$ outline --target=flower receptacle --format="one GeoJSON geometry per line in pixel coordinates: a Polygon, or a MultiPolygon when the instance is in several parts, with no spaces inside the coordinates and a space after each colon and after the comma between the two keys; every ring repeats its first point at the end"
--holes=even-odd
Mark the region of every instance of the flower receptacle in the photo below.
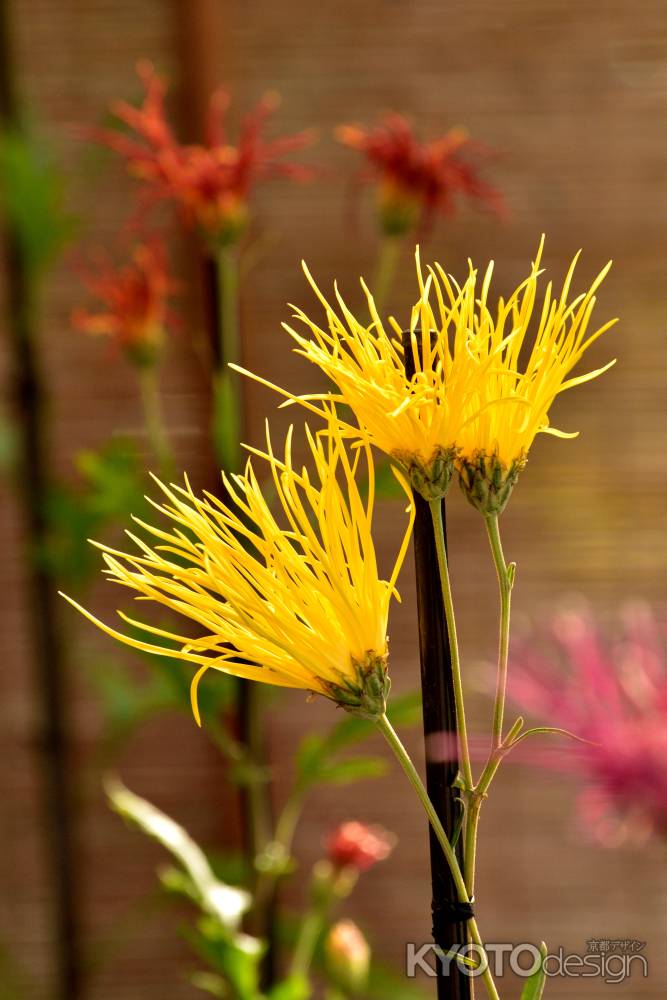
{"type": "Polygon", "coordinates": [[[374,720],[384,715],[391,683],[387,672],[387,655],[382,655],[370,650],[364,660],[354,662],[356,680],[346,679],[342,685],[328,684],[328,696],[347,711],[363,718],[374,720]]]}
{"type": "Polygon", "coordinates": [[[489,455],[481,450],[469,458],[458,457],[457,466],[461,488],[468,501],[485,517],[496,516],[503,512],[509,500],[512,491],[520,473],[525,466],[527,459],[524,454],[513,461],[509,467],[502,462],[496,454],[489,455]]]}

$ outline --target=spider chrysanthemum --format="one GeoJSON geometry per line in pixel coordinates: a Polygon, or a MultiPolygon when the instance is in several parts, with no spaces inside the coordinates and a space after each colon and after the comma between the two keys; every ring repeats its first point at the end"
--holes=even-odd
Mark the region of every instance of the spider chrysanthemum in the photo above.
{"type": "Polygon", "coordinates": [[[464,492],[473,505],[486,514],[501,513],[538,432],[565,438],[578,436],[550,426],[549,411],[559,393],[595,378],[614,364],[613,360],[598,369],[570,378],[570,374],[589,347],[616,322],[615,318],[594,329],[589,329],[597,290],[611,267],[611,262],[604,267],[587,290],[570,299],[571,286],[579,253],[572,261],[559,294],[549,281],[542,304],[536,307],[543,239],[528,277],[505,299],[501,297],[492,305],[489,295],[494,262],[490,263],[481,278],[470,263],[469,278],[461,288],[438,264],[431,270],[430,300],[434,303],[430,324],[442,330],[466,328],[466,349],[479,373],[468,383],[472,388],[465,402],[465,416],[457,433],[455,462],[464,492]]]}
{"type": "Polygon", "coordinates": [[[363,280],[369,319],[361,320],[349,309],[336,287],[334,304],[326,299],[305,267],[305,273],[325,312],[321,326],[299,308],[294,315],[301,328],[284,324],[301,354],[320,368],[336,386],[335,391],[297,395],[275,387],[291,402],[299,402],[317,413],[331,403],[348,406],[355,415],[360,436],[388,454],[406,474],[414,488],[428,501],[444,496],[455,468],[468,499],[485,514],[497,514],[503,509],[536,435],[541,432],[564,437],[572,436],[549,426],[549,411],[557,395],[606,371],[614,362],[586,374],[569,377],[587,349],[617,321],[613,319],[590,333],[589,326],[598,288],[611,266],[605,266],[587,291],[568,301],[577,255],[558,295],[549,282],[540,311],[535,308],[543,240],[528,276],[508,298],[490,302],[492,262],[481,277],[470,262],[467,280],[460,285],[437,263],[422,273],[417,251],[418,298],[405,333],[393,317],[385,324],[363,280]]]}
{"type": "MultiPolygon", "coordinates": [[[[283,324],[297,344],[296,351],[318,366],[331,380],[339,391],[297,396],[271,385],[285,396],[319,413],[319,405],[344,404],[354,412],[361,436],[387,454],[404,471],[412,486],[428,500],[444,496],[451,480],[458,441],[468,412],[467,404],[482,369],[492,363],[491,357],[484,362],[475,362],[466,347],[468,332],[464,322],[455,330],[434,328],[435,318],[428,299],[432,277],[423,282],[417,254],[417,267],[421,296],[413,311],[405,334],[396,320],[382,321],[372,295],[363,280],[361,284],[367,300],[368,318],[361,320],[350,311],[336,286],[334,305],[325,298],[304,263],[306,276],[325,312],[325,322],[321,326],[296,306],[295,317],[305,330],[283,324]]],[[[272,385],[253,373],[244,372],[264,384],[272,385]]]]}
{"type": "Polygon", "coordinates": [[[313,471],[293,465],[290,431],[282,461],[274,454],[267,431],[267,452],[252,451],[265,463],[273,483],[265,494],[250,459],[243,475],[223,476],[227,499],[223,501],[207,493],[197,498],[186,479],[185,486],[161,487],[166,500],[154,505],[170,524],[160,528],[138,521],[146,540],[130,533],[137,551],[131,555],[102,546],[108,576],[122,586],[190,620],[195,625],[193,637],[175,630],[138,623],[119,612],[124,621],[177,645],[176,650],[120,633],[81,611],[110,635],[143,651],[182,658],[198,667],[193,683],[193,708],[198,719],[196,692],[200,677],[210,668],[246,678],[323,694],[349,710],[371,717],[382,714],[389,685],[387,673],[387,624],[389,605],[410,537],[412,514],[389,581],[380,578],[371,532],[374,501],[373,466],[369,448],[348,452],[338,424],[331,420],[323,433],[307,435],[313,471]],[[368,496],[363,500],[355,476],[363,451],[368,462],[368,496]],[[275,490],[279,517],[272,512],[267,495],[275,490]]]}

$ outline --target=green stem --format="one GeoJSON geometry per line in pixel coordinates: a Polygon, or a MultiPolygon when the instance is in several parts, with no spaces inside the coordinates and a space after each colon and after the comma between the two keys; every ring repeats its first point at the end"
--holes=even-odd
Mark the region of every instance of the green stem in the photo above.
{"type": "Polygon", "coordinates": [[[248,800],[248,819],[252,834],[252,840],[256,856],[265,849],[272,839],[273,831],[272,809],[269,792],[269,785],[266,775],[267,767],[262,720],[261,686],[243,678],[238,682],[242,687],[240,693],[241,724],[240,733],[250,768],[249,780],[245,788],[248,800]]]}
{"type": "Polygon", "coordinates": [[[229,763],[237,765],[242,765],[246,760],[246,748],[233,737],[229,733],[224,725],[216,718],[212,716],[206,720],[205,731],[212,742],[229,763]]]}
{"type": "Polygon", "coordinates": [[[499,647],[496,692],[494,705],[491,752],[478,784],[470,798],[466,827],[464,850],[465,866],[465,880],[469,893],[474,894],[477,837],[481,806],[502,759],[503,741],[503,726],[508,668],[511,596],[515,568],[506,564],[500,538],[498,515],[488,515],[485,520],[499,585],[500,603],[499,647]]]}
{"type": "Polygon", "coordinates": [[[170,474],[173,470],[173,460],[163,417],[156,367],[148,364],[140,369],[140,386],[146,431],[152,452],[159,464],[160,472],[164,474],[170,474]]]}
{"type": "Polygon", "coordinates": [[[234,244],[220,248],[216,256],[216,261],[219,303],[218,314],[218,345],[219,370],[231,362],[240,363],[239,283],[239,258],[238,247],[234,244]]]}
{"type": "Polygon", "coordinates": [[[497,515],[489,515],[485,519],[490,544],[498,579],[500,598],[500,621],[497,683],[493,719],[493,736],[492,749],[496,749],[502,744],[502,736],[508,665],[511,598],[513,579],[513,568],[508,567],[505,561],[501,542],[497,515]]]}
{"type": "Polygon", "coordinates": [[[290,858],[293,839],[303,806],[304,790],[297,785],[289,795],[278,818],[272,840],[266,845],[258,879],[255,885],[255,907],[262,910],[275,894],[279,877],[286,872],[286,867],[290,858]]]}
{"type": "MultiPolygon", "coordinates": [[[[413,787],[424,809],[448,862],[458,897],[460,903],[470,903],[470,897],[454,850],[449,840],[423,783],[409,755],[385,714],[375,720],[378,729],[385,739],[413,787]]],[[[491,1000],[499,1000],[499,996],[487,963],[487,967],[482,977],[491,1000]]],[[[472,940],[483,954],[484,949],[475,918],[473,917],[467,923],[472,940]]]]}
{"type": "Polygon", "coordinates": [[[444,535],[441,500],[430,500],[429,505],[433,523],[434,536],[437,554],[441,587],[449,639],[457,726],[460,747],[462,774],[466,790],[471,791],[474,787],[467,732],[459,650],[451,586],[444,535]]]}
{"type": "Polygon", "coordinates": [[[312,903],[302,922],[289,970],[289,977],[307,977],[311,967],[318,941],[323,930],[332,901],[331,897],[325,896],[312,903]]]}
{"type": "Polygon", "coordinates": [[[466,819],[464,847],[464,873],[466,886],[469,894],[473,898],[475,891],[475,880],[477,841],[479,818],[482,804],[487,794],[488,788],[500,764],[501,758],[500,753],[496,751],[491,754],[477,785],[469,797],[468,808],[466,819]]]}
{"type": "Polygon", "coordinates": [[[286,857],[290,854],[295,831],[303,806],[303,790],[297,786],[292,792],[286,802],[276,822],[274,841],[280,846],[286,857]]]}
{"type": "MultiPolygon", "coordinates": [[[[215,258],[217,289],[217,365],[213,380],[214,411],[213,426],[214,447],[220,464],[228,473],[240,473],[242,464],[241,441],[244,437],[242,396],[240,391],[238,374],[230,370],[228,364],[241,362],[239,254],[238,244],[232,243],[218,249],[215,258]]],[[[236,701],[244,763],[250,770],[247,784],[240,790],[245,830],[245,857],[252,868],[272,843],[272,815],[269,784],[263,775],[265,760],[264,733],[261,723],[261,697],[260,686],[246,680],[238,680],[236,701]]],[[[271,913],[275,899],[275,880],[267,882],[261,871],[256,871],[253,933],[268,940],[263,976],[267,988],[271,985],[275,948],[274,931],[271,913]]]]}
{"type": "Polygon", "coordinates": [[[390,292],[400,256],[401,242],[398,236],[384,236],[380,245],[373,290],[374,301],[379,312],[381,312],[385,305],[390,292]]]}
{"type": "Polygon", "coordinates": [[[237,374],[228,368],[229,363],[240,363],[241,357],[239,311],[239,248],[233,244],[219,249],[215,258],[217,289],[217,308],[216,323],[217,345],[217,364],[213,379],[214,412],[213,417],[213,435],[216,454],[220,465],[228,472],[240,472],[241,454],[240,440],[243,436],[243,420],[242,403],[237,374]]]}

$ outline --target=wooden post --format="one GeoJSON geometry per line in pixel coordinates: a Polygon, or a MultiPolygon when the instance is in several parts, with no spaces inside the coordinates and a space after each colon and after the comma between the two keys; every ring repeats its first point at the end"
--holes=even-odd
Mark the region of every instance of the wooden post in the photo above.
{"type": "MultiPolygon", "coordinates": [[[[49,483],[47,448],[44,430],[44,394],[40,380],[35,317],[35,280],[20,237],[10,218],[5,219],[4,235],[7,287],[7,307],[6,324],[11,352],[14,404],[20,430],[20,450],[17,473],[17,483],[24,520],[30,622],[39,723],[36,742],[39,754],[43,820],[47,852],[47,867],[52,899],[55,944],[53,997],[63,1000],[78,1000],[82,993],[81,968],[79,963],[70,781],[68,775],[64,685],[65,662],[58,629],[56,583],[39,556],[47,538],[48,526],[46,512],[49,483]]],[[[12,63],[9,0],[0,0],[0,130],[20,134],[22,128],[12,63]]]]}
{"type": "MultiPolygon", "coordinates": [[[[206,124],[209,97],[221,82],[228,82],[229,72],[221,78],[221,67],[229,56],[223,22],[224,5],[218,0],[189,0],[179,6],[179,33],[183,71],[182,89],[183,107],[182,121],[191,134],[187,137],[192,141],[201,141],[206,124]]],[[[272,808],[269,783],[259,783],[253,788],[242,786],[240,790],[244,854],[252,875],[256,858],[267,846],[273,834],[272,808]]],[[[237,700],[236,709],[239,740],[245,746],[249,759],[259,769],[266,767],[265,735],[259,721],[262,693],[258,684],[240,679],[237,683],[237,700]]],[[[216,371],[221,371],[228,361],[237,361],[241,359],[223,357],[219,333],[222,320],[219,276],[215,259],[209,254],[203,258],[201,267],[205,315],[210,326],[212,355],[216,371]]],[[[273,984],[276,973],[276,920],[277,900],[274,892],[249,926],[249,930],[266,941],[267,945],[262,972],[262,985],[266,990],[273,984]]],[[[218,489],[220,484],[219,469],[215,468],[215,481],[218,489]]],[[[241,470],[227,469],[233,473],[241,470]]]]}

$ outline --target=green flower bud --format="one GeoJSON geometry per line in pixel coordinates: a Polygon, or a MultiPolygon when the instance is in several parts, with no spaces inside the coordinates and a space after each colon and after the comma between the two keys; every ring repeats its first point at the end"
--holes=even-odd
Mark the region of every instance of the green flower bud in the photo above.
{"type": "Polygon", "coordinates": [[[346,994],[359,994],[365,990],[368,978],[371,954],[368,942],[356,924],[350,920],[343,920],[336,923],[330,930],[325,940],[325,960],[327,973],[332,982],[346,994]]]}

